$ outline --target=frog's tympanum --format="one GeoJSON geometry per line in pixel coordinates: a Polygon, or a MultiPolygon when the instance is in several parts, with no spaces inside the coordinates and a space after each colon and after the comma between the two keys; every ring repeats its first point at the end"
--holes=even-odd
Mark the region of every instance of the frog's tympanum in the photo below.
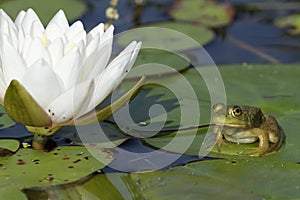
{"type": "Polygon", "coordinates": [[[217,134],[217,148],[220,153],[221,149],[221,146],[223,142],[223,139],[235,143],[252,143],[258,140],[259,141],[258,148],[254,151],[248,154],[253,155],[258,153],[261,156],[271,152],[276,151],[280,148],[283,143],[284,139],[284,135],[282,130],[273,116],[265,116],[262,112],[260,108],[249,106],[226,106],[222,103],[218,103],[213,106],[213,112],[212,123],[214,124],[213,129],[213,134],[217,134]]]}

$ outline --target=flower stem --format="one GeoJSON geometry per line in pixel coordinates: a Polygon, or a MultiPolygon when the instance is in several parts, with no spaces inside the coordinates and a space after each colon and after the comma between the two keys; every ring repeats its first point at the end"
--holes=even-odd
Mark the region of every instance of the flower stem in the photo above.
{"type": "Polygon", "coordinates": [[[43,150],[45,149],[45,146],[48,140],[47,136],[43,136],[38,134],[34,134],[34,137],[32,142],[32,146],[34,149],[43,150]]]}

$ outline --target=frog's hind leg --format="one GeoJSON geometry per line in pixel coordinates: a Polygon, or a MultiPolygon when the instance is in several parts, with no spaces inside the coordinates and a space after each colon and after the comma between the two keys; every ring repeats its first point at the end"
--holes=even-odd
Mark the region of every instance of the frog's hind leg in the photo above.
{"type": "Polygon", "coordinates": [[[280,133],[279,140],[275,143],[270,143],[270,146],[266,153],[271,153],[269,152],[277,151],[284,145],[285,141],[285,135],[281,127],[280,128],[279,135],[280,133]]]}

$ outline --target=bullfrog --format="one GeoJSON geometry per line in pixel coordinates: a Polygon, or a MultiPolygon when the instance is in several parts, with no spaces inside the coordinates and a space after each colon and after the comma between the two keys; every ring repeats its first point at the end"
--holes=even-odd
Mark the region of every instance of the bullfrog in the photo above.
{"type": "Polygon", "coordinates": [[[279,125],[275,118],[271,115],[265,116],[260,108],[251,106],[244,106],[232,105],[226,106],[222,103],[218,103],[213,106],[213,114],[212,118],[213,128],[213,134],[216,134],[217,140],[217,148],[220,153],[224,140],[235,143],[255,143],[258,139],[258,147],[253,152],[247,153],[250,155],[258,154],[260,156],[264,155],[273,151],[277,151],[282,146],[285,137],[282,129],[279,125]]]}

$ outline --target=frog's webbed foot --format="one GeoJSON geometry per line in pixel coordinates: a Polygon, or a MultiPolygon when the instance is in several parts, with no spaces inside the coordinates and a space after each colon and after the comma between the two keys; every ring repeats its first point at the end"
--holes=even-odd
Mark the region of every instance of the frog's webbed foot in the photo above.
{"type": "Polygon", "coordinates": [[[240,155],[249,156],[254,156],[258,154],[260,157],[266,154],[268,152],[266,151],[265,150],[258,147],[259,148],[255,147],[251,148],[251,147],[246,148],[250,151],[246,153],[246,152],[237,153],[240,155]]]}

